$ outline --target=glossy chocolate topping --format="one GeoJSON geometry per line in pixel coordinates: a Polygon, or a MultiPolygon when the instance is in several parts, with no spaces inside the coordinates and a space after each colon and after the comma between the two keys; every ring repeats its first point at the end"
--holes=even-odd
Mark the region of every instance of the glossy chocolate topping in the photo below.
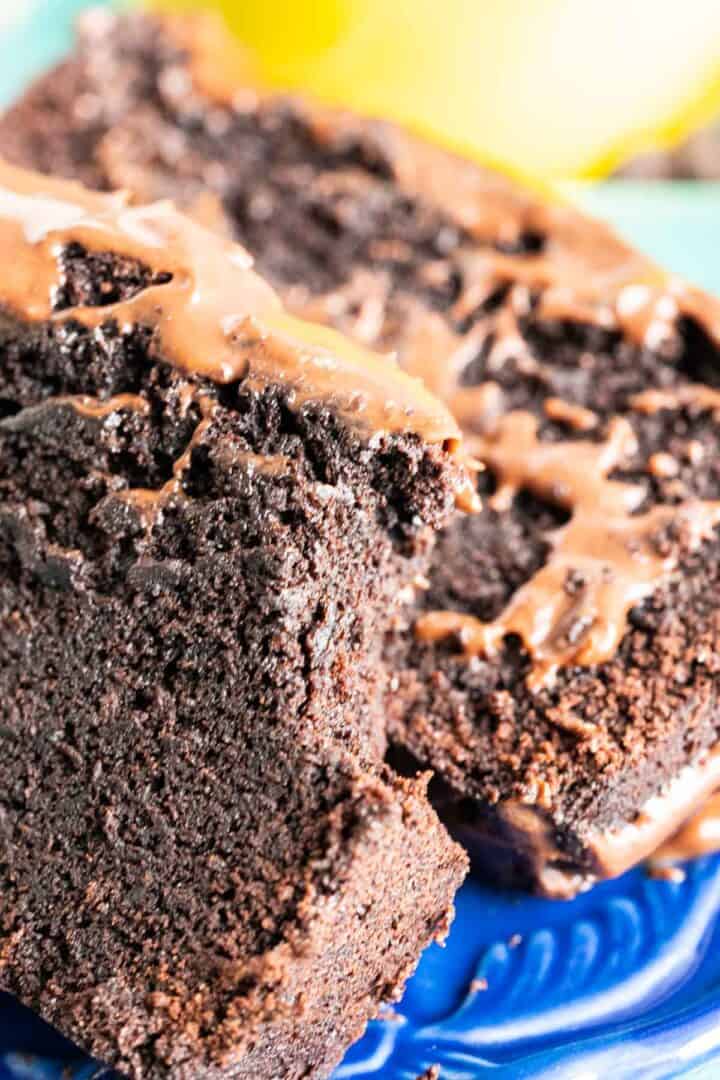
{"type": "MultiPolygon", "coordinates": [[[[538,315],[549,320],[570,321],[616,329],[640,345],[655,347],[674,334],[678,320],[685,315],[699,321],[713,339],[720,342],[720,302],[670,274],[622,241],[611,229],[559,201],[540,200],[496,173],[414,138],[401,130],[378,122],[372,130],[393,168],[395,179],[409,196],[423,198],[443,207],[462,229],[481,242],[496,246],[465,250],[459,260],[464,289],[456,305],[456,315],[473,309],[503,286],[516,290],[521,306],[529,291],[539,295],[538,315]],[[532,236],[544,237],[540,251],[508,254],[503,251],[532,236]]],[[[360,121],[349,115],[327,117],[319,108],[307,106],[316,135],[336,145],[360,129],[360,121]]],[[[514,336],[511,324],[497,338],[514,336]]]]}
{"type": "Polygon", "coordinates": [[[399,432],[414,432],[430,443],[445,443],[457,449],[459,430],[446,409],[429,394],[420,381],[405,374],[389,359],[347,341],[335,331],[310,324],[287,313],[273,290],[251,268],[253,262],[243,249],[216,237],[163,202],[147,207],[128,207],[123,195],[95,195],[70,182],[50,179],[0,163],[0,235],[5,259],[14,271],[3,278],[1,301],[27,320],[76,321],[93,328],[112,318],[121,326],[140,324],[153,328],[159,353],[178,368],[223,384],[243,377],[258,387],[275,382],[290,386],[297,407],[309,400],[332,404],[353,425],[371,436],[399,432]],[[152,284],[128,299],[100,307],[75,307],[53,312],[53,301],[63,277],[58,257],[73,242],[95,252],[108,251],[138,260],[164,276],[161,284],[152,284]]]}
{"type": "MultiPolygon", "coordinates": [[[[378,124],[374,131],[393,166],[395,177],[410,195],[428,198],[446,207],[459,226],[484,241],[509,246],[528,234],[546,237],[541,252],[509,255],[490,248],[466,252],[461,260],[463,289],[454,306],[451,323],[457,326],[504,289],[503,305],[475,321],[466,334],[452,329],[444,318],[422,311],[408,317],[410,330],[399,356],[403,368],[419,375],[447,402],[467,436],[468,450],[497,473],[501,485],[493,501],[500,510],[523,488],[571,511],[571,522],[551,537],[552,550],[547,563],[515,596],[500,617],[490,624],[456,612],[430,612],[417,622],[418,637],[432,641],[458,632],[467,655],[494,655],[507,634],[519,634],[534,661],[527,682],[535,689],[548,683],[559,666],[600,664],[613,656],[625,632],[629,610],[648,595],[677,566],[677,556],[661,554],[654,540],[669,528],[681,531],[686,552],[697,547],[720,521],[720,503],[699,501],[637,514],[645,491],[607,478],[633,448],[632,428],[620,418],[611,424],[604,443],[545,444],[537,437],[538,421],[529,413],[503,414],[502,390],[492,381],[468,388],[458,383],[469,357],[488,348],[487,368],[498,370],[511,355],[527,371],[542,374],[521,333],[520,320],[534,304],[534,317],[550,321],[589,324],[619,332],[638,345],[656,349],[673,342],[682,317],[696,319],[710,339],[720,343],[720,302],[665,272],[619,238],[612,230],[560,203],[539,201],[499,176],[420,141],[397,128],[378,124]]],[[[720,410],[720,392],[699,384],[639,395],[632,404],[639,413],[692,405],[720,410]]],[[[592,411],[554,397],[544,401],[545,414],[585,433],[599,425],[592,411]]],[[[352,115],[330,118],[310,109],[317,136],[338,142],[360,126],[352,115]]],[[[659,474],[675,465],[667,456],[655,455],[649,469],[659,474]]]]}
{"type": "MultiPolygon", "coordinates": [[[[606,661],[613,657],[626,631],[628,611],[647,596],[678,564],[677,548],[665,549],[661,537],[671,528],[682,536],[684,550],[694,550],[720,522],[720,501],[689,501],[679,506],[657,506],[644,513],[637,512],[646,495],[643,486],[610,480],[610,475],[635,447],[635,435],[626,419],[614,417],[603,441],[543,442],[538,437],[539,420],[531,413],[513,410],[491,424],[487,434],[469,437],[470,449],[498,476],[498,487],[490,502],[498,511],[508,508],[520,490],[527,490],[572,512],[569,522],[549,536],[551,549],[545,564],[515,594],[499,617],[488,624],[470,615],[448,611],[428,612],[417,621],[416,632],[420,640],[435,641],[453,633],[459,636],[466,655],[497,655],[507,634],[519,635],[534,660],[527,684],[536,689],[551,681],[559,666],[567,664],[586,666],[606,661]]],[[[588,423],[585,410],[573,420],[588,423]]]]}

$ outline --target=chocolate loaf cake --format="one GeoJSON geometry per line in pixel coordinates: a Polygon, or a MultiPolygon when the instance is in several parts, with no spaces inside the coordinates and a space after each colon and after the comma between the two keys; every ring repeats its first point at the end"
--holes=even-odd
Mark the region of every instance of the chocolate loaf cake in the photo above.
{"type": "Polygon", "coordinates": [[[38,83],[0,124],[0,151],[45,170],[77,176],[100,188],[127,187],[142,198],[169,194],[220,231],[245,241],[288,305],[384,349],[396,349],[401,363],[449,403],[485,468],[479,483],[484,512],[459,518],[446,530],[411,619],[399,610],[385,650],[393,679],[388,704],[391,740],[404,755],[436,771],[436,794],[480,863],[497,878],[566,896],[651,854],[720,782],[718,688],[720,436],[720,310],[715,302],[659,270],[602,225],[380,122],[368,121],[296,100],[265,95],[242,83],[242,65],[213,23],[99,15],[87,19],[74,56],[38,83]]]}
{"type": "Polygon", "coordinates": [[[445,409],[390,361],[287,314],[271,289],[251,269],[248,255],[163,204],[141,207],[1,164],[0,231],[6,270],[0,276],[0,983],[96,1056],[132,1077],[237,1078],[325,1076],[385,998],[396,996],[425,944],[445,931],[465,861],[432,812],[420,782],[400,780],[382,766],[383,637],[409,579],[426,567],[432,531],[446,520],[464,483],[455,423],[445,409]]]}

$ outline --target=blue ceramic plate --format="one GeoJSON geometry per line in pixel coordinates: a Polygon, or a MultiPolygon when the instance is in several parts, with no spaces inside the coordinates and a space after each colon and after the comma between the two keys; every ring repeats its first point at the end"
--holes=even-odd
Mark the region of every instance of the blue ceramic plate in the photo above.
{"type": "MultiPolygon", "coordinates": [[[[431,1065],[439,1066],[441,1080],[552,1078],[591,1080],[612,1073],[612,1080],[682,1077],[706,1080],[720,1076],[720,857],[693,863],[681,884],[654,880],[637,870],[570,903],[542,901],[496,892],[471,880],[458,895],[456,920],[446,947],[427,950],[400,1006],[373,1024],[336,1072],[335,1080],[413,1080],[431,1065]]],[[[610,184],[573,192],[588,209],[611,218],[628,235],[657,258],[709,288],[720,292],[720,185],[610,184]]],[[[102,1072],[27,1011],[0,995],[0,1080],[86,1080],[102,1072]]],[[[67,40],[67,13],[82,6],[78,0],[14,0],[26,6],[32,29],[0,13],[0,33],[6,35],[0,41],[0,101],[18,90],[24,80],[55,56],[67,40]]]]}
{"type": "MultiPolygon", "coordinates": [[[[369,1026],[365,1037],[350,1051],[333,1080],[414,1080],[431,1065],[439,1066],[441,1080],[548,1078],[568,1080],[589,1080],[612,1072],[613,1080],[630,1080],[672,1077],[716,1078],[720,1071],[720,857],[690,865],[682,883],[653,880],[638,870],[566,904],[499,893],[471,880],[458,895],[456,920],[445,948],[434,946],[426,952],[400,1006],[369,1026]]],[[[8,999],[0,1000],[0,1080],[88,1080],[103,1074],[40,1021],[8,999]]]]}

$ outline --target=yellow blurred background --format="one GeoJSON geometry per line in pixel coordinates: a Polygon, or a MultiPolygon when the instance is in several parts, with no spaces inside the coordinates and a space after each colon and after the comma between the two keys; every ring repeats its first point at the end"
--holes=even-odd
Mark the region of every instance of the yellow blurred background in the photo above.
{"type": "MultiPolygon", "coordinates": [[[[601,176],[639,151],[673,143],[720,111],[720,0],[372,0],[217,0],[199,6],[218,8],[245,46],[255,78],[276,87],[306,89],[328,100],[400,120],[451,145],[529,176],[549,178],[601,176]]],[[[155,0],[162,7],[197,10],[198,0],[155,0]]]]}

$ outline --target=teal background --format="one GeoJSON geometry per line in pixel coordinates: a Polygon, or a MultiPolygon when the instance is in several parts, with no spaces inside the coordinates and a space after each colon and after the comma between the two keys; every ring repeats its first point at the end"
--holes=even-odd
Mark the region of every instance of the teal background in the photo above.
{"type": "Polygon", "coordinates": [[[0,0],[0,105],[6,104],[19,92],[29,79],[60,58],[71,46],[73,21],[83,9],[107,5],[110,0],[94,0],[93,4],[85,0],[0,0]]]}
{"type": "Polygon", "coordinates": [[[607,182],[597,185],[566,185],[566,192],[587,211],[611,221],[621,232],[658,261],[684,277],[720,295],[720,182],[642,182],[628,180],[607,182]]]}

